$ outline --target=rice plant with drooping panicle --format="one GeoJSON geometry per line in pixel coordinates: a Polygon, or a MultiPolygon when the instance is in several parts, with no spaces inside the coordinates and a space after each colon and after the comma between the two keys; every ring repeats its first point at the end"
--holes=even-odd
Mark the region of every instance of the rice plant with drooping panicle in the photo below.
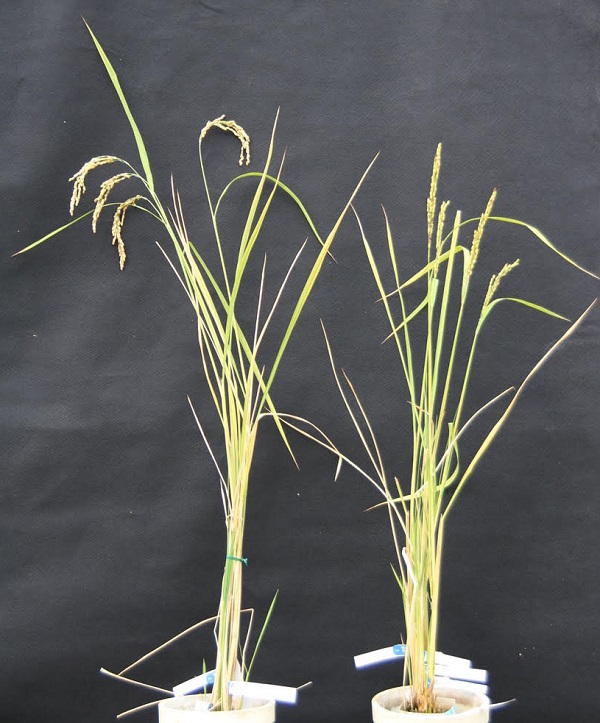
{"type": "MultiPolygon", "coordinates": [[[[199,161],[219,260],[214,270],[188,236],[180,197],[172,183],[172,209],[165,208],[155,189],[150,163],[143,139],[131,112],[114,69],[100,44],[87,26],[133,131],[141,165],[141,171],[125,160],[109,155],[94,157],[69,179],[74,183],[69,212],[73,215],[85,192],[88,173],[100,167],[115,164],[120,167],[118,172],[102,182],[94,207],[20,252],[28,251],[91,214],[93,231],[105,207],[115,207],[112,226],[112,239],[117,248],[120,268],[124,268],[126,255],[122,232],[126,214],[133,207],[141,209],[161,223],[172,243],[176,258],[175,263],[164,253],[182,285],[195,313],[202,370],[222,428],[226,468],[221,469],[196,413],[192,410],[200,432],[217,470],[226,525],[226,550],[219,607],[215,628],[216,650],[216,670],[212,696],[212,710],[229,710],[241,704],[229,695],[228,683],[239,677],[248,679],[254,658],[247,662],[251,623],[243,640],[241,631],[243,567],[248,562],[244,556],[244,530],[249,481],[259,422],[267,416],[273,419],[291,455],[291,450],[278,413],[271,397],[271,390],[288,342],[347,211],[369,169],[364,174],[328,235],[322,240],[299,197],[280,180],[283,160],[276,175],[270,175],[276,123],[273,129],[263,172],[240,174],[228,185],[215,204],[210,194],[202,154],[202,143],[211,128],[231,133],[240,141],[240,165],[250,163],[250,139],[244,129],[234,121],[221,116],[206,124],[199,136],[199,161]],[[292,306],[286,325],[270,360],[261,359],[261,345],[306,243],[300,248],[278,289],[271,307],[266,314],[262,309],[267,257],[263,262],[254,322],[250,333],[242,328],[239,316],[239,297],[249,263],[271,204],[277,191],[286,194],[299,208],[320,244],[319,251],[292,306]],[[227,267],[224,241],[219,228],[219,209],[233,183],[245,178],[253,178],[257,185],[246,216],[234,263],[227,267]],[[122,181],[136,181],[143,190],[121,202],[109,202],[109,197],[122,181]]],[[[254,654],[262,638],[263,626],[254,654]]]]}
{"type": "Polygon", "coordinates": [[[491,221],[522,226],[564,260],[585,273],[589,273],[557,249],[537,228],[516,219],[492,216],[496,193],[494,189],[481,217],[462,221],[458,210],[449,233],[444,228],[450,202],[438,202],[438,185],[441,163],[441,144],[436,151],[427,205],[427,262],[405,282],[400,282],[401,257],[394,242],[387,214],[383,211],[390,270],[393,277],[393,290],[386,289],[381,271],[357,213],[356,217],[368,262],[391,331],[385,342],[394,344],[405,382],[410,410],[411,432],[404,447],[413,453],[408,480],[387,473],[376,435],[354,385],[343,370],[337,371],[328,337],[324,335],[336,383],[374,471],[367,472],[318,430],[292,417],[285,417],[286,424],[330,450],[338,457],[336,479],[343,463],[347,463],[371,482],[385,500],[376,506],[387,508],[396,558],[392,571],[401,591],[405,626],[404,683],[412,688],[408,708],[421,713],[435,713],[435,655],[438,632],[441,568],[446,520],[467,480],[508,418],[529,380],[561,343],[573,333],[590,310],[591,305],[536,364],[519,385],[500,393],[465,420],[465,406],[480,334],[492,311],[500,304],[517,304],[565,321],[561,315],[523,298],[497,297],[500,284],[519,264],[518,260],[506,264],[491,278],[473,332],[464,329],[467,310],[473,306],[470,293],[485,230],[491,221]],[[466,465],[459,453],[461,439],[480,414],[512,393],[511,400],[466,465]],[[458,243],[461,229],[476,223],[469,247],[458,243]],[[414,308],[409,308],[405,290],[418,287],[423,286],[414,308]],[[422,325],[415,331],[415,320],[422,325]]]}

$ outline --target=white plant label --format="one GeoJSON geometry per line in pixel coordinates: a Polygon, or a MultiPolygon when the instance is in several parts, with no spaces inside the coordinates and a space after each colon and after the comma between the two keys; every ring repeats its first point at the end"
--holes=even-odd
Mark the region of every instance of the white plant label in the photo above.
{"type": "Polygon", "coordinates": [[[233,696],[245,696],[257,699],[263,699],[272,700],[284,703],[295,704],[297,701],[297,688],[267,684],[249,682],[245,681],[231,681],[229,684],[229,694],[233,696]]]}
{"type": "Polygon", "coordinates": [[[483,684],[487,683],[488,677],[488,672],[485,670],[462,666],[456,666],[438,665],[436,661],[436,673],[443,677],[483,684]]]}
{"type": "Polygon", "coordinates": [[[441,686],[447,685],[454,688],[487,695],[488,693],[488,686],[482,684],[453,679],[446,677],[439,677],[436,675],[435,679],[436,685],[441,686]]]}
{"type": "MultiPolygon", "coordinates": [[[[355,667],[360,669],[405,657],[406,647],[404,644],[396,644],[396,645],[361,654],[354,657],[355,667]]],[[[470,668],[472,664],[470,660],[436,651],[435,658],[436,666],[441,665],[459,669],[470,668]]]]}
{"type": "Polygon", "coordinates": [[[354,661],[356,669],[361,669],[382,663],[403,658],[405,654],[406,646],[397,643],[396,645],[361,654],[354,657],[354,661]]]}
{"type": "Polygon", "coordinates": [[[213,670],[183,682],[172,689],[175,696],[185,695],[199,691],[208,687],[214,683],[215,671],[213,670]]]}
{"type": "Polygon", "coordinates": [[[435,661],[436,665],[443,665],[455,667],[468,668],[472,667],[472,661],[467,659],[455,656],[450,655],[437,651],[436,652],[435,657],[435,661]]]}

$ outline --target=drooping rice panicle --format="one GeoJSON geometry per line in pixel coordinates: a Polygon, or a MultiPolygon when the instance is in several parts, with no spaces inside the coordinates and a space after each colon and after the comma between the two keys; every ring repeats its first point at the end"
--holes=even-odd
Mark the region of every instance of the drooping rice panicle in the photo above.
{"type": "Polygon", "coordinates": [[[85,163],[79,171],[69,178],[69,182],[73,182],[73,189],[69,207],[70,215],[73,216],[75,209],[79,204],[82,196],[86,192],[85,180],[88,173],[98,167],[108,164],[121,161],[117,157],[106,155],[101,155],[93,158],[85,163]]]}
{"type": "Polygon", "coordinates": [[[233,120],[225,120],[224,114],[207,123],[200,132],[200,140],[203,140],[208,132],[212,128],[216,128],[233,133],[237,137],[240,142],[240,150],[239,165],[250,165],[250,138],[244,129],[238,123],[233,120]]]}
{"type": "Polygon", "coordinates": [[[114,214],[112,226],[112,243],[117,246],[120,269],[123,270],[125,265],[126,257],[125,245],[122,236],[122,230],[127,210],[136,205],[145,197],[141,195],[136,195],[119,204],[114,214]]]}
{"type": "Polygon", "coordinates": [[[135,173],[124,172],[111,177],[102,182],[98,196],[94,200],[95,205],[94,212],[92,216],[92,229],[94,233],[97,231],[97,224],[102,210],[108,199],[109,194],[113,190],[115,186],[125,180],[135,177],[135,173]]]}

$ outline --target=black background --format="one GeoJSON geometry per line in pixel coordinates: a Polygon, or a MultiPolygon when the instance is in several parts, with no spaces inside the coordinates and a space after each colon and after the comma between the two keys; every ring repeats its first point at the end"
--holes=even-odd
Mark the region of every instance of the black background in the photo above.
{"type": "MultiPolygon", "coordinates": [[[[130,256],[125,273],[119,273],[107,214],[95,237],[83,223],[24,258],[9,255],[68,220],[69,178],[89,157],[109,152],[136,161],[133,136],[79,15],[85,15],[112,60],[146,141],[158,187],[166,200],[173,171],[195,242],[211,244],[197,158],[197,134],[206,121],[225,112],[244,126],[253,138],[254,170],[261,168],[277,107],[281,107],[276,156],[288,148],[283,178],[299,193],[321,231],[330,227],[374,153],[382,152],[356,203],[379,259],[385,258],[380,202],[387,208],[407,276],[423,263],[426,194],[435,146],[444,142],[441,194],[470,217],[482,212],[492,187],[498,186],[497,214],[527,219],[586,267],[598,271],[600,5],[582,0],[305,2],[285,0],[251,2],[19,0],[0,9],[2,286],[0,657],[2,721],[108,721],[122,710],[153,698],[97,674],[101,664],[116,671],[178,631],[216,611],[223,558],[223,526],[216,478],[185,401],[190,393],[212,439],[219,433],[200,377],[191,310],[154,242],[166,242],[158,227],[131,212],[124,230],[130,256]]],[[[593,720],[598,672],[600,580],[598,574],[598,356],[600,311],[596,308],[579,331],[535,378],[507,427],[472,480],[449,521],[439,648],[490,670],[492,699],[519,701],[494,715],[499,722],[593,720]]],[[[281,596],[256,669],[256,679],[288,686],[315,681],[295,709],[279,707],[278,721],[368,721],[372,694],[398,683],[400,669],[391,665],[356,673],[352,655],[395,643],[402,634],[400,599],[388,567],[393,553],[385,513],[362,511],[378,500],[375,491],[346,468],[334,484],[335,459],[303,440],[292,441],[301,466],[297,472],[269,422],[264,423],[256,452],[248,511],[246,601],[263,616],[277,587],[281,596]]],[[[354,220],[348,217],[296,332],[274,393],[280,409],[305,415],[319,424],[350,454],[360,451],[329,371],[319,318],[329,331],[337,360],[351,375],[378,430],[393,474],[406,468],[405,399],[398,369],[381,340],[386,332],[354,220]]],[[[522,230],[496,225],[486,237],[481,266],[487,275],[518,256],[523,263],[505,284],[506,295],[525,295],[574,319],[597,294],[597,283],[563,264],[522,230]]],[[[487,328],[470,400],[471,409],[524,376],[566,325],[506,307],[487,328]]],[[[139,670],[139,677],[169,688],[213,660],[209,630],[139,670]]],[[[292,204],[279,198],[264,240],[273,284],[308,233],[292,204]]],[[[234,139],[216,133],[206,143],[206,160],[215,193],[237,172],[234,139]]],[[[234,233],[252,188],[237,190],[227,219],[234,233]]],[[[90,178],[87,205],[97,188],[90,178]]]]}

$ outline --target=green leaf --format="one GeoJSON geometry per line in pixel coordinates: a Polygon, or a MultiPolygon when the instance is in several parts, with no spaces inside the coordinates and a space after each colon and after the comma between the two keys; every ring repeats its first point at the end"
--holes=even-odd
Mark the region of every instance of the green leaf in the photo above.
{"type": "Polygon", "coordinates": [[[254,171],[241,174],[236,177],[229,182],[221,194],[215,207],[215,216],[218,212],[219,206],[233,184],[240,180],[247,178],[264,178],[275,184],[281,190],[291,197],[305,218],[311,230],[322,246],[324,244],[307,210],[297,195],[285,184],[276,178],[268,174],[254,171]]]}
{"type": "Polygon", "coordinates": [[[120,100],[133,132],[139,155],[145,175],[149,190],[153,193],[154,189],[153,179],[148,156],[142,136],[132,114],[124,94],[116,72],[102,47],[85,19],[83,20],[103,62],[115,90],[120,100]]]}
{"type": "Polygon", "coordinates": [[[527,229],[539,239],[544,244],[564,260],[582,272],[597,279],[600,279],[600,277],[594,273],[586,269],[557,248],[539,229],[525,222],[516,219],[505,217],[498,217],[490,216],[490,220],[492,220],[515,225],[523,227],[527,229]]]}
{"type": "Polygon", "coordinates": [[[279,590],[277,590],[272,600],[263,625],[260,632],[250,663],[247,668],[245,680],[249,680],[255,659],[274,610],[277,599],[278,598],[279,590]]]}
{"type": "Polygon", "coordinates": [[[29,251],[56,235],[57,235],[83,219],[89,216],[93,213],[94,209],[93,209],[79,216],[61,227],[54,230],[46,235],[42,238],[36,241],[12,255],[14,257],[29,251]]]}
{"type": "Polygon", "coordinates": [[[501,297],[494,300],[486,306],[482,313],[481,320],[481,324],[486,319],[496,305],[502,302],[513,302],[527,307],[552,317],[565,321],[569,321],[567,318],[547,308],[521,298],[505,297],[501,297]]]}

